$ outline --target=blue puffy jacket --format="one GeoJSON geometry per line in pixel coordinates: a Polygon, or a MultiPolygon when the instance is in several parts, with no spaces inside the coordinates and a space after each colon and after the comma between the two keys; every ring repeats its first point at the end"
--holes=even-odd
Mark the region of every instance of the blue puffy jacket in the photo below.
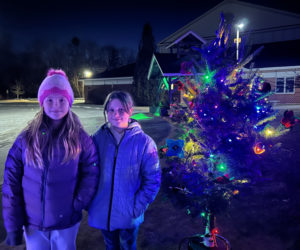
{"type": "Polygon", "coordinates": [[[41,169],[34,167],[25,164],[25,132],[22,132],[17,138],[9,152],[5,165],[3,188],[3,214],[4,222],[7,232],[20,231],[23,225],[27,225],[31,228],[43,231],[68,228],[79,222],[82,217],[82,209],[87,207],[95,193],[97,188],[99,173],[98,157],[94,143],[88,134],[84,130],[80,130],[80,140],[82,147],[81,152],[77,158],[71,160],[65,164],[61,164],[64,154],[64,149],[60,147],[60,151],[55,151],[53,161],[48,162],[47,155],[47,149],[43,151],[43,156],[45,167],[41,169]]]}
{"type": "Polygon", "coordinates": [[[132,122],[126,131],[118,146],[106,123],[92,136],[99,154],[100,164],[100,178],[97,192],[89,208],[89,224],[93,227],[110,231],[117,229],[124,229],[131,228],[138,225],[144,221],[144,213],[149,204],[153,201],[160,187],[161,173],[157,151],[155,143],[149,136],[144,133],[137,122],[132,122]]]}

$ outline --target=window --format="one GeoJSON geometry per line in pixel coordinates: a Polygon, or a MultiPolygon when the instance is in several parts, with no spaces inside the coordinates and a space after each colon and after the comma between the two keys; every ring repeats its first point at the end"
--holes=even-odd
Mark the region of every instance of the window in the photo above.
{"type": "Polygon", "coordinates": [[[294,93],[294,89],[295,81],[294,77],[288,77],[284,78],[277,78],[276,84],[276,88],[275,92],[278,93],[294,93]]]}
{"type": "Polygon", "coordinates": [[[294,77],[288,77],[290,78],[286,78],[286,93],[294,93],[294,84],[295,80],[294,82],[294,77]]]}
{"type": "Polygon", "coordinates": [[[284,93],[284,78],[277,78],[276,85],[276,93],[284,93]]]}

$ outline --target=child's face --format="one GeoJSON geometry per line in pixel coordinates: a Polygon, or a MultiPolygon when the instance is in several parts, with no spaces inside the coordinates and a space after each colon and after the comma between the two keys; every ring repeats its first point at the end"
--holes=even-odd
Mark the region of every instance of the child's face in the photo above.
{"type": "Polygon", "coordinates": [[[67,98],[62,95],[58,94],[51,94],[46,97],[43,103],[44,110],[47,116],[54,120],[59,120],[63,118],[68,112],[70,107],[69,108],[69,103],[67,99],[67,98]]]}
{"type": "Polygon", "coordinates": [[[107,112],[108,121],[110,122],[112,126],[117,128],[124,129],[128,127],[128,123],[129,119],[132,114],[132,107],[129,112],[130,113],[127,113],[121,102],[117,99],[113,99],[108,105],[107,112]]]}

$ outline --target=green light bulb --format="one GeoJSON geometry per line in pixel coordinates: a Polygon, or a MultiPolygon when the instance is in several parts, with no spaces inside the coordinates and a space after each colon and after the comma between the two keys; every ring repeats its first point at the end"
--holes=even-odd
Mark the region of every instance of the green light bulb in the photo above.
{"type": "Polygon", "coordinates": [[[221,163],[217,165],[217,170],[221,172],[222,172],[226,171],[227,167],[225,163],[221,163]]]}

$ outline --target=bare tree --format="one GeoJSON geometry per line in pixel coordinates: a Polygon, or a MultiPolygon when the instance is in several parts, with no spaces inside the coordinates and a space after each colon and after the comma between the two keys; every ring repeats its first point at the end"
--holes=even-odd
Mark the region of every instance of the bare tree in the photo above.
{"type": "Polygon", "coordinates": [[[24,88],[20,81],[16,80],[15,83],[16,84],[11,87],[11,92],[15,94],[17,97],[18,100],[19,98],[19,96],[24,94],[25,92],[24,88]]]}

